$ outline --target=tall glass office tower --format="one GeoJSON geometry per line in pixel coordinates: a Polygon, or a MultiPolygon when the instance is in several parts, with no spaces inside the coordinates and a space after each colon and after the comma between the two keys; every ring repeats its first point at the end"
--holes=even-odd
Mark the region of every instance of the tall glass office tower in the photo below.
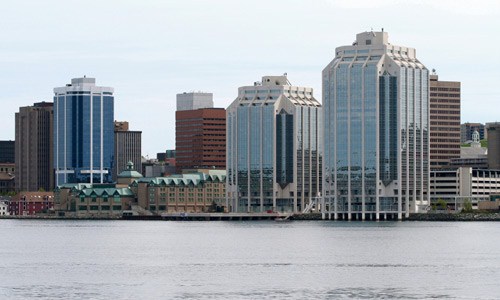
{"type": "Polygon", "coordinates": [[[227,196],[233,212],[264,212],[269,210],[285,212],[299,212],[315,197],[321,193],[321,151],[320,147],[321,113],[321,105],[313,96],[312,88],[292,86],[285,76],[266,76],[252,86],[239,87],[237,99],[227,108],[227,129],[226,133],[227,147],[226,157],[227,165],[227,196]]]}
{"type": "Polygon", "coordinates": [[[428,205],[429,185],[429,72],[421,62],[417,59],[413,48],[392,45],[388,41],[388,33],[383,32],[366,32],[358,34],[352,46],[337,47],[335,58],[323,71],[324,139],[324,174],[323,193],[326,204],[324,208],[331,219],[400,219],[428,205]]]}
{"type": "Polygon", "coordinates": [[[114,159],[114,89],[109,87],[100,87],[95,85],[95,78],[84,78],[71,79],[71,83],[63,87],[54,88],[54,164],[56,180],[56,186],[66,183],[101,183],[112,182],[112,176],[111,172],[114,159]]]}

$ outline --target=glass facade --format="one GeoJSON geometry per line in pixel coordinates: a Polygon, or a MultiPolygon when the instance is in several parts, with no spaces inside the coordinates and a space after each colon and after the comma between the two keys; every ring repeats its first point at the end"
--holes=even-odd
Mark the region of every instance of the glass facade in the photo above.
{"type": "Polygon", "coordinates": [[[74,86],[68,86],[67,88],[55,88],[54,107],[54,152],[56,176],[56,184],[73,183],[103,183],[112,182],[112,170],[114,159],[114,98],[111,92],[94,91],[90,86],[87,91],[74,91],[74,86]]]}
{"type": "Polygon", "coordinates": [[[227,110],[227,195],[232,211],[241,212],[264,212],[269,211],[294,212],[302,210],[309,201],[321,191],[321,156],[318,131],[320,127],[321,106],[312,96],[312,90],[307,88],[290,87],[288,91],[283,91],[290,86],[283,85],[281,89],[260,87],[241,87],[240,95],[227,110]]]}
{"type": "Polygon", "coordinates": [[[385,32],[372,34],[368,33],[353,46],[347,46],[336,49],[337,56],[323,71],[323,82],[325,179],[323,193],[325,200],[324,210],[336,219],[364,219],[397,218],[417,210],[417,205],[423,205],[427,199],[429,163],[428,118],[428,70],[414,57],[408,54],[415,51],[401,51],[407,56],[397,55],[389,47],[397,47],[383,41],[388,38],[385,32]],[[370,39],[370,44],[363,45],[366,40],[370,39]]]}

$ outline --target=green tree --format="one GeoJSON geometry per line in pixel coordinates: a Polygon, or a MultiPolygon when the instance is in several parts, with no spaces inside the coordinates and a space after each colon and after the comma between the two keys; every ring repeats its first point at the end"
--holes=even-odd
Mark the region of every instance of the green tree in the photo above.
{"type": "Polygon", "coordinates": [[[463,203],[463,207],[462,212],[468,213],[472,212],[473,208],[472,210],[472,201],[471,203],[470,199],[465,199],[463,203]]]}
{"type": "Polygon", "coordinates": [[[437,205],[439,209],[444,210],[447,208],[447,204],[446,201],[440,198],[439,198],[437,202],[437,205]]]}

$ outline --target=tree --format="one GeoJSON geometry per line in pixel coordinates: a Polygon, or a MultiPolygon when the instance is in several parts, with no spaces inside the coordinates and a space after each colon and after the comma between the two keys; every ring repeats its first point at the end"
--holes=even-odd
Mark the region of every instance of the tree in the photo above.
{"type": "Polygon", "coordinates": [[[465,199],[463,203],[463,207],[462,212],[468,213],[472,212],[473,208],[472,210],[472,201],[471,203],[470,199],[465,199]]]}
{"type": "Polygon", "coordinates": [[[438,208],[442,210],[446,210],[447,206],[447,205],[446,201],[440,198],[439,198],[437,202],[437,204],[438,208]]]}

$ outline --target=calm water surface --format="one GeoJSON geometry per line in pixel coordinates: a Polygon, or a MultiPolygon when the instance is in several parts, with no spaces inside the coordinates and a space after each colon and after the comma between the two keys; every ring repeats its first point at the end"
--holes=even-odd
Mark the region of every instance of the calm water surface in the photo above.
{"type": "Polygon", "coordinates": [[[406,299],[500,299],[500,223],[354,222],[214,222],[72,221],[0,220],[0,299],[279,299],[399,298],[406,299]]]}

